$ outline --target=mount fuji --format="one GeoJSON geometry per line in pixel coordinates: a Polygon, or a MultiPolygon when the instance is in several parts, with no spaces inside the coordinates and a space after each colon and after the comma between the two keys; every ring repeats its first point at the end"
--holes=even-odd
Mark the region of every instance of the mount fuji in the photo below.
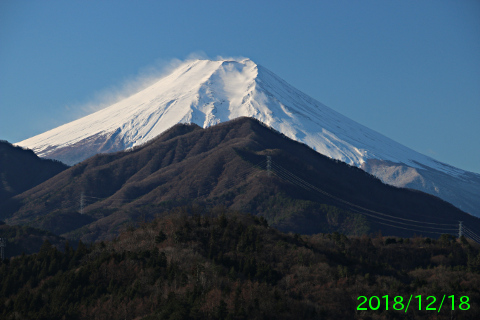
{"type": "Polygon", "coordinates": [[[320,153],[360,168],[376,176],[388,184],[420,190],[442,198],[466,212],[480,217],[480,174],[465,171],[440,162],[406,147],[338,113],[293,87],[270,71],[248,59],[238,60],[194,60],[183,63],[168,75],[127,98],[89,115],[15,144],[32,149],[40,157],[57,159],[68,164],[75,164],[96,154],[125,150],[145,143],[178,123],[194,123],[204,128],[239,117],[253,117],[292,139],[304,143],[320,153]]]}

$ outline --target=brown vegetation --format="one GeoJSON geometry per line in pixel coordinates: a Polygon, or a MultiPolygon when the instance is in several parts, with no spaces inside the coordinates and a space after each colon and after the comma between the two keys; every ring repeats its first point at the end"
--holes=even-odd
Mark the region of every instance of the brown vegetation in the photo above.
{"type": "Polygon", "coordinates": [[[479,247],[464,240],[460,241],[446,235],[437,240],[422,238],[347,237],[338,233],[320,234],[309,236],[282,233],[268,226],[266,220],[260,217],[228,212],[221,208],[206,211],[198,216],[196,207],[178,208],[168,216],[126,231],[113,241],[103,242],[87,247],[81,243],[75,251],[67,244],[64,253],[54,249],[46,242],[38,254],[17,257],[1,265],[0,312],[2,319],[287,319],[403,319],[407,316],[412,319],[476,319],[480,311],[480,258],[479,247]],[[393,297],[415,295],[440,297],[444,295],[469,296],[469,311],[445,307],[441,312],[420,310],[412,303],[408,312],[393,310],[393,297]],[[383,296],[388,294],[391,298],[388,312],[385,306],[378,310],[357,311],[359,296],[383,296]]]}
{"type": "MultiPolygon", "coordinates": [[[[358,214],[346,203],[299,188],[275,174],[268,176],[265,170],[266,155],[270,155],[276,164],[288,169],[294,174],[340,199],[377,211],[401,218],[440,223],[457,223],[460,219],[473,230],[480,230],[480,220],[439,199],[420,192],[388,186],[361,170],[323,156],[306,146],[294,141],[250,118],[241,118],[206,129],[193,125],[177,125],[147,144],[130,151],[95,156],[74,166],[42,184],[16,197],[17,206],[11,210],[5,208],[2,213],[10,224],[32,224],[51,231],[58,232],[71,239],[81,239],[88,242],[112,238],[127,224],[147,219],[178,206],[196,203],[209,208],[220,205],[247,213],[263,216],[273,226],[281,230],[307,234],[338,231],[347,234],[375,233],[379,230],[388,235],[413,236],[417,231],[392,227],[358,214]],[[85,195],[84,217],[79,216],[81,193],[85,195]]],[[[438,234],[425,232],[424,235],[438,237],[438,234]]]]}

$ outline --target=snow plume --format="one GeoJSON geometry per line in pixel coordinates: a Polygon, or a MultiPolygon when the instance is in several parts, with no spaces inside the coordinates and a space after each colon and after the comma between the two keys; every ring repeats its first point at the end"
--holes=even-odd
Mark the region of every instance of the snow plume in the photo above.
{"type": "Polygon", "coordinates": [[[158,59],[153,63],[145,67],[141,68],[137,74],[132,76],[128,76],[119,84],[106,88],[94,93],[92,98],[86,103],[73,104],[65,107],[66,110],[73,111],[75,118],[80,118],[84,116],[100,110],[122,100],[123,100],[153,84],[171,73],[182,64],[197,60],[223,60],[242,61],[248,58],[240,56],[217,56],[211,59],[204,51],[196,51],[187,55],[185,59],[181,60],[175,58],[170,60],[158,59]]]}
{"type": "Polygon", "coordinates": [[[202,51],[196,51],[191,53],[183,60],[174,58],[170,60],[158,59],[153,63],[145,67],[141,68],[137,74],[132,76],[127,76],[121,83],[98,91],[94,93],[92,98],[87,103],[79,103],[65,106],[65,109],[74,113],[74,118],[77,119],[105,108],[115,103],[125,99],[158,81],[171,73],[182,64],[197,60],[230,60],[239,62],[249,58],[238,56],[217,56],[211,59],[207,54],[202,51]]]}
{"type": "Polygon", "coordinates": [[[184,63],[197,60],[202,60],[223,61],[235,61],[239,62],[248,59],[248,58],[241,56],[226,56],[218,55],[214,57],[209,57],[205,52],[201,51],[196,51],[191,53],[190,53],[184,61],[183,60],[184,63]]]}
{"type": "Polygon", "coordinates": [[[233,61],[241,62],[242,61],[250,59],[242,56],[215,56],[217,57],[213,60],[218,60],[218,61],[222,60],[233,61]]]}
{"type": "Polygon", "coordinates": [[[119,101],[123,100],[149,86],[170,73],[179,66],[185,62],[178,59],[165,60],[161,59],[157,59],[154,63],[140,69],[136,75],[127,77],[119,84],[106,88],[94,93],[92,98],[89,102],[80,105],[75,108],[67,107],[67,109],[77,109],[78,117],[82,117],[105,108],[119,101]]]}

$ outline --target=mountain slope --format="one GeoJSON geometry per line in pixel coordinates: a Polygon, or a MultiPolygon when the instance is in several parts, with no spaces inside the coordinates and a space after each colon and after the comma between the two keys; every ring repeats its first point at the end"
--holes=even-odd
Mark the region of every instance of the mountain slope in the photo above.
{"type": "Polygon", "coordinates": [[[4,249],[5,258],[22,255],[22,253],[31,254],[39,251],[44,241],[48,240],[49,243],[54,245],[57,249],[63,249],[65,245],[65,239],[46,231],[27,226],[9,226],[0,221],[0,238],[6,239],[6,245],[4,249]]]}
{"type": "Polygon", "coordinates": [[[470,228],[480,231],[480,221],[438,198],[416,191],[391,187],[359,169],[328,158],[250,118],[241,118],[204,129],[194,125],[177,125],[147,144],[129,151],[95,156],[74,166],[42,184],[16,197],[18,208],[5,214],[9,224],[34,224],[50,231],[60,231],[68,237],[91,241],[110,237],[125,223],[147,218],[178,206],[195,204],[208,207],[222,205],[232,209],[263,216],[275,227],[281,230],[308,234],[337,231],[353,234],[359,234],[381,230],[383,234],[406,236],[420,233],[435,236],[447,232],[455,233],[460,219],[470,228]],[[305,189],[290,176],[298,177],[331,195],[305,189]],[[272,158],[271,175],[267,173],[266,155],[272,158]],[[83,214],[79,213],[83,193],[83,214]],[[405,219],[420,221],[414,225],[405,219]],[[431,223],[440,225],[432,229],[431,223]]]}
{"type": "Polygon", "coordinates": [[[222,122],[244,116],[255,118],[295,140],[305,143],[321,154],[367,170],[386,182],[397,186],[414,188],[439,196],[472,214],[480,215],[480,174],[472,173],[444,164],[410,149],[345,117],[294,88],[268,70],[246,59],[238,61],[221,61],[199,60],[186,62],[171,73],[145,89],[100,111],[18,143],[33,149],[39,156],[58,159],[70,164],[76,163],[98,153],[119,151],[143,144],[178,123],[194,123],[204,128],[222,122]],[[421,182],[404,173],[415,169],[421,182]],[[393,163],[395,168],[393,175],[390,169],[393,163]]]}
{"type": "Polygon", "coordinates": [[[58,161],[40,159],[33,151],[14,146],[6,141],[0,141],[0,203],[4,202],[12,197],[29,189],[45,181],[69,167],[58,161]]]}

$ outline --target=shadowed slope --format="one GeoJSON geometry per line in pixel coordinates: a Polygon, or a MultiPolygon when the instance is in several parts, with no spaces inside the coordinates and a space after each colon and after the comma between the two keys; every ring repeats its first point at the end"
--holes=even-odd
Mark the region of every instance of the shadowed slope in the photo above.
{"type": "Polygon", "coordinates": [[[64,164],[55,160],[40,159],[33,151],[14,146],[6,141],[0,141],[0,203],[45,181],[69,167],[64,164]]]}

